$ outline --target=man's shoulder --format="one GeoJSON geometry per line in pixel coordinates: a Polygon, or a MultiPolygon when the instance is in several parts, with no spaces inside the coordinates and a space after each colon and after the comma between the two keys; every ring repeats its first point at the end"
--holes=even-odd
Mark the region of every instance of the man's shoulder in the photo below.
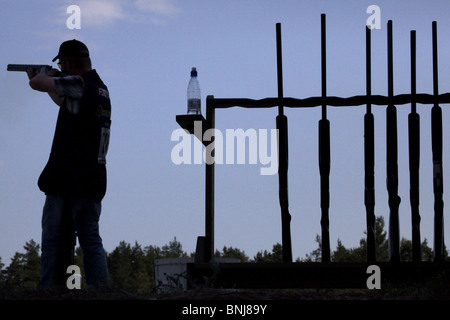
{"type": "Polygon", "coordinates": [[[83,79],[86,81],[94,80],[95,81],[100,83],[106,87],[106,86],[100,76],[97,72],[96,69],[90,69],[92,70],[88,71],[82,75],[83,79]]]}

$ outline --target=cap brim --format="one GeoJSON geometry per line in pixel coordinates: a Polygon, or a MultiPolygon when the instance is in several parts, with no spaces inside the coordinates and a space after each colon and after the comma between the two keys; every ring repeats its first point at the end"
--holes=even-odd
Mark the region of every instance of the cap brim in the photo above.
{"type": "Polygon", "coordinates": [[[59,58],[59,55],[55,57],[52,61],[53,62],[59,58]]]}

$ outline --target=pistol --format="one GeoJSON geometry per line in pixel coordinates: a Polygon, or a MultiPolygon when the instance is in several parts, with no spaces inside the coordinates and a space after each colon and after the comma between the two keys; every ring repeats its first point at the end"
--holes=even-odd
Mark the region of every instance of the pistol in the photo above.
{"type": "Polygon", "coordinates": [[[53,68],[49,65],[26,64],[8,64],[7,67],[7,71],[20,71],[25,72],[29,69],[33,69],[35,73],[35,74],[42,73],[46,73],[53,68]]]}

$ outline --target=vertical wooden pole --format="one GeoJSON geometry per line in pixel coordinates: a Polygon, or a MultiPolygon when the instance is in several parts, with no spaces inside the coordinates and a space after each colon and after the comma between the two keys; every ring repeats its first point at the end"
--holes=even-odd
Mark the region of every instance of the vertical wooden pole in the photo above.
{"type": "MultiPolygon", "coordinates": [[[[276,119],[276,126],[278,131],[279,149],[278,159],[279,191],[279,197],[281,210],[282,230],[282,250],[283,262],[292,262],[292,249],[290,227],[291,216],[289,212],[288,189],[288,137],[287,118],[284,114],[283,109],[283,105],[279,105],[278,109],[279,113],[276,119]]],[[[281,28],[281,24],[277,22],[276,27],[277,61],[278,94],[278,98],[283,98],[282,64],[281,28]]]]}
{"type": "Polygon", "coordinates": [[[438,104],[438,65],[437,42],[437,25],[436,21],[433,21],[432,26],[433,48],[433,82],[435,102],[431,112],[432,142],[433,164],[433,176],[434,202],[435,217],[434,220],[434,260],[438,262],[443,261],[444,255],[444,243],[443,222],[444,218],[443,213],[444,202],[443,201],[443,184],[442,151],[443,147],[442,138],[442,112],[441,108],[438,104]]]}
{"type": "Polygon", "coordinates": [[[322,97],[323,101],[322,106],[322,118],[319,122],[319,164],[321,188],[321,221],[322,243],[322,262],[330,262],[330,248],[329,225],[329,184],[330,162],[330,124],[327,118],[326,101],[325,102],[326,96],[326,18],[325,14],[321,14],[321,54],[322,88],[322,97]]]}
{"type": "Polygon", "coordinates": [[[386,134],[387,146],[386,154],[387,160],[387,186],[389,201],[390,212],[389,221],[389,255],[391,263],[400,261],[400,254],[399,250],[400,246],[399,231],[399,205],[401,200],[398,194],[398,160],[397,137],[397,115],[396,108],[393,104],[393,56],[392,21],[388,20],[388,41],[387,45],[388,49],[388,92],[389,104],[386,110],[386,126],[387,130],[386,134]]]}
{"type": "Polygon", "coordinates": [[[410,195],[412,230],[412,249],[413,261],[416,262],[421,261],[420,223],[419,202],[419,176],[420,154],[420,117],[416,110],[416,40],[416,33],[413,29],[411,32],[411,94],[412,98],[411,107],[411,112],[408,116],[409,158],[410,182],[410,195]]]}
{"type": "MultiPolygon", "coordinates": [[[[204,262],[209,262],[213,260],[214,254],[214,191],[215,193],[214,184],[214,179],[215,169],[214,165],[215,161],[210,161],[207,160],[205,164],[206,168],[205,189],[205,232],[204,255],[204,262]]],[[[211,102],[214,97],[209,95],[206,102],[206,117],[207,129],[211,129],[215,128],[215,109],[211,102]]],[[[212,137],[211,143],[214,143],[214,137],[212,137]]],[[[213,154],[211,155],[207,155],[207,157],[215,155],[213,154]]]]}
{"type": "Polygon", "coordinates": [[[366,209],[367,242],[367,261],[372,262],[376,261],[376,240],[374,207],[375,207],[374,173],[374,117],[371,111],[371,31],[370,27],[366,27],[366,92],[367,98],[366,113],[364,117],[364,154],[365,176],[365,189],[364,198],[366,209]]]}

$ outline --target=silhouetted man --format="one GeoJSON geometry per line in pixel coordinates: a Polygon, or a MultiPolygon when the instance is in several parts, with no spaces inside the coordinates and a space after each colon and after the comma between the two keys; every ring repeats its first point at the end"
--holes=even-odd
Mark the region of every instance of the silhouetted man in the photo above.
{"type": "Polygon", "coordinates": [[[49,160],[39,178],[38,186],[46,195],[42,219],[42,244],[40,289],[48,289],[60,286],[65,287],[66,280],[71,275],[66,273],[67,266],[73,263],[70,258],[73,245],[73,236],[75,229],[83,252],[85,277],[88,285],[96,288],[109,286],[109,276],[105,253],[99,231],[99,221],[101,210],[101,203],[106,191],[106,156],[109,140],[111,108],[108,90],[91,64],[88,48],[81,41],[71,40],[62,43],[57,56],[53,60],[59,59],[58,64],[62,72],[53,69],[47,73],[34,74],[33,70],[28,70],[29,84],[35,90],[48,93],[54,102],[60,107],[49,160]]]}

